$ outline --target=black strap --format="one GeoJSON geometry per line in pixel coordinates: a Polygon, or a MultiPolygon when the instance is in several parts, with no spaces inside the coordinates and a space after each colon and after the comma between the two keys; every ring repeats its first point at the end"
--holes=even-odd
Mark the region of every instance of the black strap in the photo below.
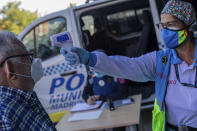
{"type": "Polygon", "coordinates": [[[178,69],[178,65],[177,64],[173,65],[175,66],[176,75],[177,79],[180,83],[181,85],[191,87],[197,88],[197,69],[196,67],[196,72],[195,85],[187,83],[182,83],[180,80],[179,72],[178,69]]]}

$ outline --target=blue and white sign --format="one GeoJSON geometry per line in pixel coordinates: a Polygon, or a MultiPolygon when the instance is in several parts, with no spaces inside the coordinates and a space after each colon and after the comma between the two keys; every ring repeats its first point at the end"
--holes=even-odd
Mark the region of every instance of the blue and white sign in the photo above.
{"type": "Polygon", "coordinates": [[[37,94],[39,99],[46,110],[49,114],[52,113],[65,110],[77,103],[83,102],[82,95],[85,84],[86,86],[87,78],[87,73],[85,67],[86,66],[81,65],[72,67],[68,66],[65,63],[61,64],[62,63],[54,65],[53,66],[44,68],[44,76],[36,85],[34,90],[35,90],[37,94]],[[70,75],[63,77],[60,74],[67,71],[72,71],[74,70],[78,73],[70,75]]]}

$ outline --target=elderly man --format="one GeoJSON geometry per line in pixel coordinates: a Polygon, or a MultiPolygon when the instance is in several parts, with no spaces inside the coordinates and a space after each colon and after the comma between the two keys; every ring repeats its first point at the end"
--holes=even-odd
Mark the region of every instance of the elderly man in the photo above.
{"type": "Polygon", "coordinates": [[[38,99],[35,92],[33,92],[34,83],[41,78],[40,73],[38,69],[40,63],[35,63],[35,60],[32,61],[32,55],[26,49],[22,42],[16,38],[15,34],[8,32],[4,31],[0,31],[0,89],[0,130],[18,130],[27,131],[34,130],[32,131],[41,130],[56,130],[48,115],[45,111],[38,99]]]}

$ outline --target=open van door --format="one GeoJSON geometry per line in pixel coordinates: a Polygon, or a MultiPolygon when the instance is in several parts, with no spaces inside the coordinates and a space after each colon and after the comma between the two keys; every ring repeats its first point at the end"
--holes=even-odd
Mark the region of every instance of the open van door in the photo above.
{"type": "MultiPolygon", "coordinates": [[[[149,2],[154,2],[156,8],[155,0],[140,0],[136,1],[126,0],[119,0],[113,1],[107,0],[109,1],[91,3],[86,6],[82,6],[80,9],[78,8],[74,10],[76,18],[79,22],[79,29],[85,44],[84,48],[90,51],[97,50],[95,49],[100,49],[104,50],[107,55],[119,55],[131,57],[137,57],[143,54],[159,49],[158,45],[158,41],[154,25],[154,20],[152,16],[152,8],[149,2]]],[[[144,100],[142,104],[143,108],[153,108],[154,95],[154,82],[141,83],[130,81],[128,79],[128,94],[130,95],[142,93],[144,100]],[[147,100],[150,95],[153,95],[149,100],[147,100]]]]}
{"type": "MultiPolygon", "coordinates": [[[[60,12],[49,15],[36,20],[25,29],[19,36],[22,40],[26,47],[30,52],[34,53],[34,57],[40,58],[42,61],[44,75],[41,80],[37,82],[34,88],[36,92],[40,101],[47,112],[51,117],[53,122],[57,122],[64,114],[67,109],[75,104],[83,101],[82,97],[82,92],[86,83],[87,77],[86,69],[84,65],[72,66],[67,65],[65,61],[63,56],[59,53],[60,48],[51,46],[50,36],[62,32],[71,30],[70,23],[70,15],[68,15],[70,10],[65,10],[60,12]]],[[[76,38],[72,38],[76,41],[76,38]]]]}

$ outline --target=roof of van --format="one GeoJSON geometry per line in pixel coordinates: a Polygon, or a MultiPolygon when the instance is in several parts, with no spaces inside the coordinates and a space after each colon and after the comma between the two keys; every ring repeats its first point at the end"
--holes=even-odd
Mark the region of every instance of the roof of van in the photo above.
{"type": "Polygon", "coordinates": [[[95,5],[107,2],[111,1],[115,1],[113,0],[96,0],[96,1],[88,3],[83,4],[83,5],[72,7],[74,9],[80,9],[86,7],[95,5]]]}
{"type": "Polygon", "coordinates": [[[77,10],[88,7],[93,6],[100,4],[106,3],[112,1],[124,1],[122,0],[96,0],[96,1],[88,3],[78,6],[66,8],[62,10],[61,10],[48,14],[37,19],[31,23],[19,34],[19,38],[22,39],[22,38],[27,32],[32,26],[33,28],[34,23],[38,23],[43,21],[43,19],[46,19],[52,17],[50,16],[54,16],[60,14],[61,14],[66,11],[69,10],[77,10]]]}

